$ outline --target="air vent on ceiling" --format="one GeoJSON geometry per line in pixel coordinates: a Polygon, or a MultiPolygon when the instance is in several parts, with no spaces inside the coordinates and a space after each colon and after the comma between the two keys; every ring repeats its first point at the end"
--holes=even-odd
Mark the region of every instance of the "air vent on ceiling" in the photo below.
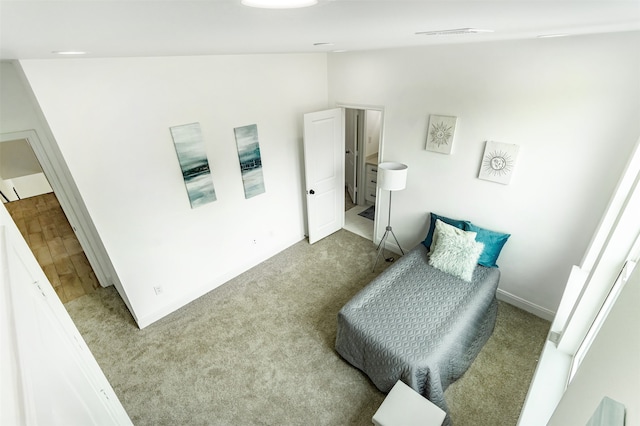
{"type": "Polygon", "coordinates": [[[492,33],[493,30],[482,29],[472,28],[461,28],[457,29],[450,29],[444,30],[426,31],[416,32],[417,35],[452,35],[471,34],[492,33]]]}

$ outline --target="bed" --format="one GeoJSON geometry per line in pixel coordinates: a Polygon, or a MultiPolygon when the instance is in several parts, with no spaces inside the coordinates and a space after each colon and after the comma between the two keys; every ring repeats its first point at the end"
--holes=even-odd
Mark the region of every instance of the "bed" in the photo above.
{"type": "MultiPolygon", "coordinates": [[[[380,391],[387,393],[399,379],[447,412],[444,392],[449,385],[464,374],[493,332],[497,311],[496,292],[500,274],[494,259],[485,266],[477,263],[485,250],[485,243],[475,247],[482,253],[472,255],[465,275],[453,274],[433,265],[439,265],[431,260],[438,254],[437,245],[446,239],[436,229],[437,219],[454,220],[432,214],[432,225],[426,239],[384,271],[358,293],[339,311],[335,349],[345,360],[366,374],[380,391]]],[[[448,225],[458,229],[459,234],[466,234],[463,238],[484,237],[484,233],[465,231],[471,224],[467,221],[459,221],[458,225],[448,225]]],[[[502,246],[510,234],[492,233],[502,235],[502,246]]],[[[445,424],[450,422],[448,415],[445,424]]]]}

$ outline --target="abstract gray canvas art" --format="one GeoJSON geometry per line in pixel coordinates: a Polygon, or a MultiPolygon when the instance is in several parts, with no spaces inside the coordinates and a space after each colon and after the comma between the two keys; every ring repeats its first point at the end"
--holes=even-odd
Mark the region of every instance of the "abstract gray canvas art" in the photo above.
{"type": "Polygon", "coordinates": [[[254,124],[236,128],[234,130],[237,145],[238,153],[244,188],[245,196],[246,199],[256,196],[265,192],[265,188],[262,170],[262,162],[258,138],[257,125],[254,124]]]}
{"type": "Polygon", "coordinates": [[[171,127],[170,129],[189,198],[192,209],[216,200],[216,195],[211,174],[199,123],[189,124],[171,127]]]}

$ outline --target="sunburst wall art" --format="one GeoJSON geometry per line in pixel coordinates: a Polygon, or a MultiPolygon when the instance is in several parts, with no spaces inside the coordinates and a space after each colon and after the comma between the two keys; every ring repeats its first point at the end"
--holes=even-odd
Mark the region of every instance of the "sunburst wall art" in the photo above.
{"type": "Polygon", "coordinates": [[[447,154],[451,154],[453,143],[457,117],[451,116],[430,115],[428,128],[426,145],[425,149],[431,151],[447,154]]]}
{"type": "Polygon", "coordinates": [[[506,185],[510,183],[519,149],[519,145],[488,141],[487,140],[478,178],[499,183],[506,185]]]}

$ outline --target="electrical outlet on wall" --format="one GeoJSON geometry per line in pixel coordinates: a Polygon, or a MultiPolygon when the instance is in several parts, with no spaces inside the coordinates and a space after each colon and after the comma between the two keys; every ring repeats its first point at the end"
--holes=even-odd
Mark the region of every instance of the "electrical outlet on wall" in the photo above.
{"type": "Polygon", "coordinates": [[[153,288],[155,292],[156,295],[161,295],[163,292],[163,290],[161,286],[154,286],[153,288]]]}

